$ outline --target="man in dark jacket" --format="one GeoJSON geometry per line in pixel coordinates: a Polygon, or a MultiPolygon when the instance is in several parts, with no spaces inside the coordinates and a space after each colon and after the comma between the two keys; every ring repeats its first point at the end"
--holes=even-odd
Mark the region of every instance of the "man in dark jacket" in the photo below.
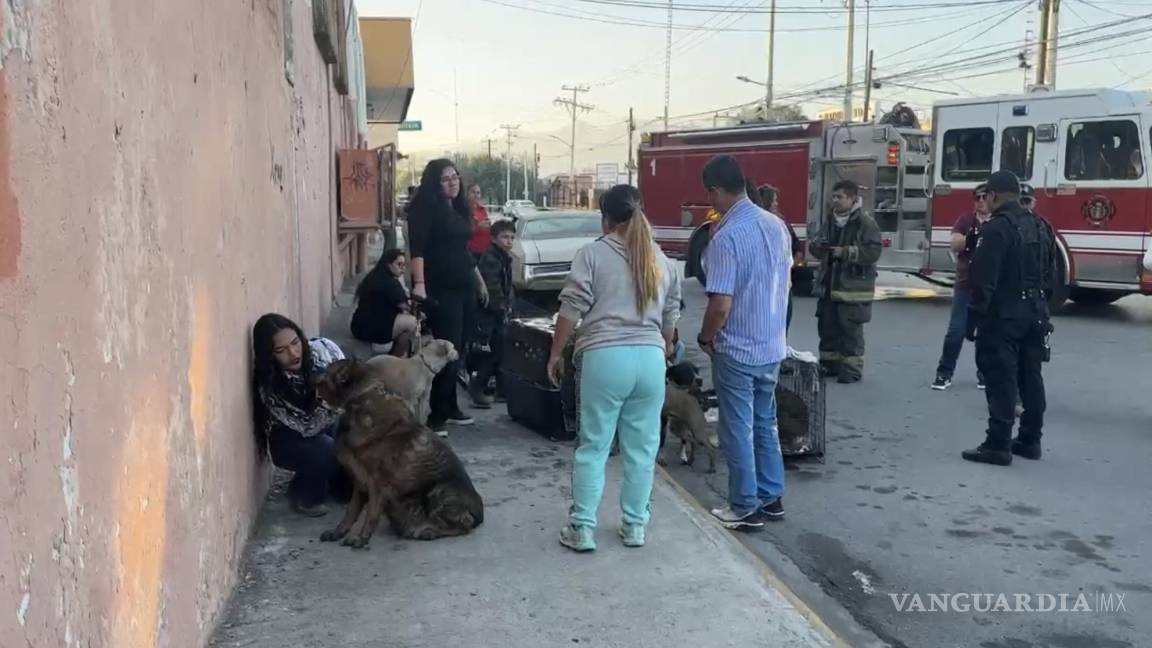
{"type": "Polygon", "coordinates": [[[833,187],[832,212],[825,220],[818,234],[810,238],[809,249],[820,262],[816,277],[817,310],[820,360],[826,374],[837,375],[839,383],[856,383],[862,378],[865,349],[863,325],[871,320],[871,307],[875,292],[876,266],[882,251],[881,233],[874,218],[863,211],[857,184],[844,179],[833,187]]]}
{"type": "Polygon", "coordinates": [[[1048,335],[1052,331],[1047,303],[1056,246],[1052,231],[1041,219],[1020,205],[1021,186],[1017,177],[1009,171],[996,171],[988,181],[987,188],[993,211],[990,219],[982,228],[972,263],[971,278],[972,303],[967,337],[976,342],[977,365],[985,377],[989,415],[985,441],[976,448],[962,453],[965,460],[998,465],[1010,465],[1014,454],[1030,459],[1041,458],[1041,437],[1046,401],[1041,365],[1048,357],[1048,335]],[[1023,404],[1017,440],[1011,439],[1018,394],[1023,404]]]}
{"type": "Polygon", "coordinates": [[[491,408],[491,402],[484,392],[491,378],[498,375],[505,326],[512,313],[514,301],[510,252],[515,240],[515,224],[509,220],[502,220],[492,224],[490,232],[492,241],[488,249],[480,255],[477,261],[477,268],[487,288],[488,300],[477,316],[477,328],[473,346],[476,358],[476,371],[469,383],[469,394],[474,406],[481,409],[491,408]]]}

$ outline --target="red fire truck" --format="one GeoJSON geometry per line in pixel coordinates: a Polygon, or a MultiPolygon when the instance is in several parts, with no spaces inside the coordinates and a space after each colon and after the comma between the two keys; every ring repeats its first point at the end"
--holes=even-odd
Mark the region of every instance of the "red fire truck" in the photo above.
{"type": "MultiPolygon", "coordinates": [[[[883,265],[920,271],[929,246],[928,202],[929,132],[880,124],[845,124],[826,120],[788,123],[758,123],[729,127],[644,134],[639,152],[639,185],[656,238],[667,253],[686,259],[686,275],[703,279],[699,260],[707,244],[711,220],[717,216],[711,209],[701,181],[702,167],[716,154],[734,155],[747,176],[758,184],[772,184],[780,189],[780,215],[792,225],[801,241],[806,241],[808,230],[819,227],[833,184],[842,179],[852,179],[862,187],[864,204],[874,213],[884,235],[883,265]]],[[[811,272],[794,274],[794,282],[801,291],[811,279],[811,272]]]]}
{"type": "Polygon", "coordinates": [[[944,101],[935,105],[931,211],[931,246],[924,259],[923,275],[947,275],[955,266],[948,248],[950,226],[959,215],[972,207],[972,189],[994,170],[1009,169],[1036,189],[1036,210],[1057,230],[1060,253],[1060,289],[1054,297],[1057,306],[1067,297],[1081,303],[1105,304],[1132,293],[1152,294],[1152,275],[1141,267],[1142,252],[1148,248],[1152,223],[1152,188],[1148,166],[1152,156],[1152,95],[1112,90],[1076,90],[944,101]]]}

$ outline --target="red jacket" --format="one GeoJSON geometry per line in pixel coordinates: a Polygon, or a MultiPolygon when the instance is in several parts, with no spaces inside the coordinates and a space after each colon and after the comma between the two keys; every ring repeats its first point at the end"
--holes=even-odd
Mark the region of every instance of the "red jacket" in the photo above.
{"type": "Polygon", "coordinates": [[[476,255],[481,254],[488,250],[491,244],[490,226],[491,227],[488,213],[483,205],[478,205],[472,208],[472,214],[474,229],[473,235],[469,242],[468,247],[469,251],[476,255]]]}

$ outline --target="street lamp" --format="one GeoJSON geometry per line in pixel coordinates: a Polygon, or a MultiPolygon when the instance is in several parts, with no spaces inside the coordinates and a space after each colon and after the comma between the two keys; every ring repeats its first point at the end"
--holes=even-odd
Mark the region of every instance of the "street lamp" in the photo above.
{"type": "Polygon", "coordinates": [[[763,87],[766,86],[766,83],[756,80],[750,78],[746,76],[741,75],[736,77],[737,80],[748,83],[761,86],[763,87]]]}

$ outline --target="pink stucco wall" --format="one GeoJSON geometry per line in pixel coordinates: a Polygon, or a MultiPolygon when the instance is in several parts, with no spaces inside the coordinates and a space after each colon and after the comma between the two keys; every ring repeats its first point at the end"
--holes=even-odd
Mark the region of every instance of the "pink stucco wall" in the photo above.
{"type": "Polygon", "coordinates": [[[310,2],[294,0],[295,86],[286,82],[283,61],[284,0],[185,2],[138,0],[9,0],[0,4],[0,344],[0,633],[2,646],[124,648],[201,646],[233,586],[238,561],[268,479],[253,459],[248,383],[250,325],[264,311],[283,311],[314,332],[330,306],[340,264],[334,257],[333,150],[354,140],[312,40],[310,2]]]}

